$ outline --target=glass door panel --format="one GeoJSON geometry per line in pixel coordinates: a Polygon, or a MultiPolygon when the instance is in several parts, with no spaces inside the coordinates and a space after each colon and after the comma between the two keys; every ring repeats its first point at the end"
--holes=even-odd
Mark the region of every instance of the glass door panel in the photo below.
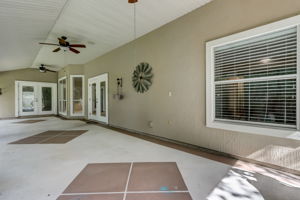
{"type": "Polygon", "coordinates": [[[22,86],[22,112],[26,113],[30,113],[35,112],[35,90],[34,86],[22,86]]]}
{"type": "Polygon", "coordinates": [[[96,90],[96,83],[93,83],[92,86],[91,90],[92,94],[92,115],[97,115],[97,100],[96,95],[97,97],[96,90]]]}
{"type": "Polygon", "coordinates": [[[52,88],[50,87],[42,87],[41,91],[42,93],[42,111],[52,111],[52,88]]]}
{"type": "Polygon", "coordinates": [[[99,95],[100,104],[99,113],[99,121],[104,123],[108,123],[108,74],[103,74],[98,77],[98,81],[99,95]]]}
{"type": "Polygon", "coordinates": [[[73,111],[74,116],[75,115],[82,114],[83,110],[82,103],[82,101],[79,101],[73,100],[73,109],[72,107],[73,111]]]}
{"type": "Polygon", "coordinates": [[[83,116],[84,114],[84,104],[83,95],[84,97],[83,90],[83,80],[84,80],[83,76],[79,75],[72,75],[70,76],[71,80],[70,82],[71,84],[71,92],[70,96],[71,106],[71,116],[83,116]]]}
{"type": "Polygon", "coordinates": [[[100,113],[102,117],[105,117],[106,115],[106,81],[105,83],[104,81],[100,83],[100,91],[101,107],[100,105],[101,109],[100,113]]]}
{"type": "Polygon", "coordinates": [[[56,91],[57,89],[56,84],[50,83],[41,83],[38,85],[39,89],[39,101],[38,106],[39,110],[39,114],[43,115],[50,114],[56,114],[56,107],[57,95],[56,91]]]}
{"type": "Polygon", "coordinates": [[[18,91],[19,101],[18,105],[19,111],[18,113],[22,116],[27,116],[39,114],[38,113],[37,105],[38,101],[38,93],[36,84],[29,82],[20,82],[18,91]]]}
{"type": "Polygon", "coordinates": [[[97,81],[93,79],[89,79],[88,98],[88,118],[94,120],[100,120],[98,119],[99,113],[99,103],[97,98],[98,94],[97,81]]]}
{"type": "Polygon", "coordinates": [[[67,112],[67,91],[66,84],[66,80],[67,79],[63,80],[62,87],[62,94],[63,92],[62,96],[63,104],[63,108],[62,112],[65,113],[67,112]]]}
{"type": "Polygon", "coordinates": [[[59,83],[58,89],[59,89],[58,93],[59,97],[58,104],[59,102],[59,114],[66,115],[67,115],[67,93],[66,78],[61,78],[63,79],[60,79],[58,83],[59,83]]]}

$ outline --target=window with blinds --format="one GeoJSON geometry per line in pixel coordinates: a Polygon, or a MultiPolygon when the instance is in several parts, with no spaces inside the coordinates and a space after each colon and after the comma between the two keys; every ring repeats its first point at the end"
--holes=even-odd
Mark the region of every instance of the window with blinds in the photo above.
{"type": "Polygon", "coordinates": [[[214,61],[215,113],[215,120],[228,121],[287,127],[297,128],[297,31],[297,27],[295,27],[262,35],[249,39],[242,40],[214,48],[213,55],[214,61]]]}

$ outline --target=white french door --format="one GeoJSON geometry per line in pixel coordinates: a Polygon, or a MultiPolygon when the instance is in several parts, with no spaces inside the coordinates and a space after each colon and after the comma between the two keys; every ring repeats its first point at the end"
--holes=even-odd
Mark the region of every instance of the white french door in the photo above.
{"type": "Polygon", "coordinates": [[[30,82],[26,81],[16,81],[16,116],[22,116],[41,115],[56,114],[57,110],[56,105],[57,87],[55,83],[30,82]]]}
{"type": "Polygon", "coordinates": [[[91,77],[88,81],[88,117],[89,119],[98,121],[104,123],[108,123],[108,74],[102,74],[102,75],[92,78],[91,77]]]}

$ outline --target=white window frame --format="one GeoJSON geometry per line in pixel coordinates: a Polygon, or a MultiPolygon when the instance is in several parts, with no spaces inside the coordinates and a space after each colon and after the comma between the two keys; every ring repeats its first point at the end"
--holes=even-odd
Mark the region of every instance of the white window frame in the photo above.
{"type": "Polygon", "coordinates": [[[263,135],[273,136],[277,137],[297,139],[300,140],[300,15],[293,17],[262,26],[246,31],[221,38],[216,40],[210,41],[206,43],[206,126],[210,128],[214,128],[232,131],[249,133],[263,135]],[[229,120],[227,121],[219,121],[215,120],[215,85],[214,76],[215,78],[214,70],[214,49],[217,47],[255,37],[282,30],[293,27],[297,27],[297,95],[297,128],[295,129],[272,127],[272,124],[268,127],[260,126],[237,121],[233,122],[229,120]]]}
{"type": "Polygon", "coordinates": [[[84,116],[85,110],[85,80],[84,75],[70,75],[70,116],[77,117],[84,116]],[[73,109],[73,79],[76,78],[82,78],[82,112],[77,114],[74,114],[73,109]]]}
{"type": "Polygon", "coordinates": [[[65,76],[59,79],[58,80],[58,111],[60,115],[67,116],[67,115],[68,109],[67,111],[68,105],[67,106],[68,102],[68,88],[67,77],[65,76]],[[61,88],[60,86],[61,84],[59,83],[63,80],[65,80],[66,86],[66,112],[61,112],[59,108],[60,104],[60,100],[62,93],[63,92],[59,89],[61,88]]]}

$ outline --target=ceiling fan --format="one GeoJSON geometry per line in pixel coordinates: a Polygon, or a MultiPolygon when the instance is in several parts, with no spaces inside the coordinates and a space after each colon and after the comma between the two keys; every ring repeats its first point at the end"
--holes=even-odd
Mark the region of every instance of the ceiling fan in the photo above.
{"type": "Polygon", "coordinates": [[[78,54],[81,52],[74,48],[85,48],[87,47],[83,44],[70,44],[67,40],[66,42],[67,38],[66,36],[62,36],[61,38],[57,38],[58,40],[58,44],[50,43],[40,43],[38,44],[47,45],[58,46],[58,48],[54,49],[53,52],[57,52],[61,50],[61,46],[63,48],[67,48],[71,51],[77,54],[78,54]]]}
{"type": "Polygon", "coordinates": [[[52,70],[51,70],[45,67],[52,67],[44,64],[41,64],[38,68],[38,69],[41,73],[52,72],[56,73],[56,71],[52,70]]]}

